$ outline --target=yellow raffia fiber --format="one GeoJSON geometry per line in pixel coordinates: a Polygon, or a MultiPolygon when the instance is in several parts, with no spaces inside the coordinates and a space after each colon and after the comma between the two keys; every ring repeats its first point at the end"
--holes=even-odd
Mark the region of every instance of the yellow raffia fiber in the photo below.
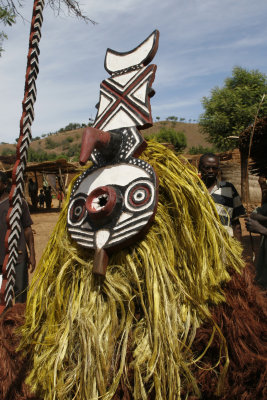
{"type": "Polygon", "coordinates": [[[147,399],[152,392],[157,400],[171,400],[185,398],[188,392],[200,397],[200,390],[192,372],[204,354],[193,354],[191,349],[197,327],[205,320],[209,321],[221,338],[221,350],[217,360],[222,366],[222,375],[218,382],[219,391],[228,365],[227,347],[221,332],[211,318],[208,305],[224,301],[222,283],[229,281],[229,269],[242,270],[241,249],[238,243],[230,238],[220,223],[214,204],[194,168],[179,159],[169,150],[157,143],[151,142],[141,158],[149,162],[155,169],[159,180],[159,201],[155,220],[146,237],[131,247],[122,250],[111,257],[105,280],[92,275],[92,265],[93,253],[81,248],[69,238],[66,229],[66,216],[71,186],[59,219],[34,276],[28,295],[25,326],[23,326],[21,347],[31,360],[32,367],[27,381],[36,392],[46,400],[95,399],[111,400],[121,380],[128,385],[134,399],[147,399]]]}

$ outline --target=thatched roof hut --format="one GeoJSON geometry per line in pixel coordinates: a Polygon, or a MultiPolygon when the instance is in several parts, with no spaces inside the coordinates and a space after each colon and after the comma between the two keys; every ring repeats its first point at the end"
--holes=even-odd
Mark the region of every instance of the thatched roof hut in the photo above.
{"type": "MultiPolygon", "coordinates": [[[[65,193],[65,189],[72,178],[75,175],[79,172],[79,163],[71,163],[64,159],[57,159],[59,160],[40,162],[38,163],[34,162],[30,162],[26,165],[25,172],[25,187],[26,191],[25,195],[28,196],[27,189],[27,182],[29,178],[33,178],[38,183],[38,187],[42,189],[44,182],[47,182],[46,185],[51,185],[52,191],[57,192],[57,188],[60,187],[65,193]]],[[[10,168],[4,170],[11,179],[13,169],[10,165],[10,168]]]]}

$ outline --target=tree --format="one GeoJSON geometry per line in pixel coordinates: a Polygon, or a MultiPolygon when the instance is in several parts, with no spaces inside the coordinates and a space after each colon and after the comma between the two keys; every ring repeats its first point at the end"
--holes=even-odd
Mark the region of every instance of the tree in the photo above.
{"type": "Polygon", "coordinates": [[[165,119],[168,121],[170,121],[177,122],[178,118],[179,117],[174,116],[170,116],[165,119]]]}
{"type": "Polygon", "coordinates": [[[181,152],[185,149],[187,144],[186,139],[184,132],[179,132],[171,128],[161,128],[158,134],[157,133],[154,137],[158,142],[165,143],[163,142],[171,143],[174,147],[175,151],[180,152],[181,152]]]}
{"type": "MultiPolygon", "coordinates": [[[[81,19],[82,19],[86,22],[89,22],[96,23],[87,16],[85,15],[80,7],[79,1],[73,0],[47,0],[46,3],[58,14],[60,14],[62,10],[66,7],[69,14],[81,19]]],[[[13,15],[22,17],[20,10],[23,6],[23,0],[0,0],[0,7],[3,8],[7,8],[13,15]]]]}
{"type": "MultiPolygon", "coordinates": [[[[2,2],[0,2],[0,22],[4,24],[5,26],[7,25],[11,26],[14,22],[15,24],[15,15],[9,7],[2,7],[2,2]]],[[[5,39],[7,39],[7,36],[4,31],[1,31],[0,34],[0,57],[3,50],[2,46],[4,38],[5,39]]]]}
{"type": "MultiPolygon", "coordinates": [[[[24,19],[21,13],[21,9],[23,8],[23,0],[0,0],[0,23],[3,23],[5,25],[12,25],[15,21],[15,17],[19,16],[24,19]]],[[[58,16],[64,8],[67,8],[69,15],[73,15],[78,18],[82,19],[85,23],[90,22],[94,24],[96,23],[83,13],[82,9],[80,8],[79,1],[73,0],[47,0],[47,2],[54,11],[58,16]]],[[[7,38],[7,35],[2,31],[0,34],[0,55],[1,57],[3,39],[7,38]]]]}
{"type": "MultiPolygon", "coordinates": [[[[253,124],[256,116],[263,117],[267,112],[267,102],[261,103],[262,96],[267,92],[267,76],[257,70],[249,70],[239,67],[233,67],[232,76],[225,79],[223,88],[216,87],[212,89],[210,97],[203,97],[202,102],[205,111],[200,117],[199,123],[203,133],[208,136],[210,142],[214,143],[218,149],[224,151],[237,147],[237,142],[228,136],[234,136],[238,137],[247,127],[253,124]],[[261,106],[259,110],[259,103],[261,106]]],[[[241,151],[241,193],[243,201],[249,201],[248,188],[247,163],[248,155],[241,151]]]]}
{"type": "MultiPolygon", "coordinates": [[[[267,93],[267,76],[257,70],[253,70],[249,71],[240,67],[234,67],[232,73],[232,77],[225,79],[225,84],[223,88],[216,87],[211,90],[211,96],[202,98],[202,103],[205,111],[200,117],[199,123],[204,134],[208,136],[210,142],[214,143],[222,151],[228,150],[236,147],[236,143],[228,136],[237,136],[249,126],[253,123],[259,104],[264,93],[267,93]]],[[[259,112],[259,117],[266,115],[267,109],[267,103],[264,103],[259,112]]]]}
{"type": "Polygon", "coordinates": [[[174,128],[178,119],[178,117],[174,116],[170,116],[166,118],[166,121],[171,121],[172,123],[172,127],[174,128]]]}

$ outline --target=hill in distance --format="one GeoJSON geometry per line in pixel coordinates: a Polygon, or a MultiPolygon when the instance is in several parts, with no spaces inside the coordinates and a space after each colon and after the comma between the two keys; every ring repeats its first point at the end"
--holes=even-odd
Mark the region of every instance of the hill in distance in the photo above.
{"type": "MultiPolygon", "coordinates": [[[[41,161],[46,161],[46,158],[54,159],[62,156],[66,157],[70,161],[77,161],[77,156],[80,150],[82,134],[84,129],[84,128],[55,133],[39,139],[34,138],[30,145],[29,161],[38,161],[33,158],[42,155],[43,159],[38,160],[41,161]]],[[[170,128],[185,134],[187,142],[187,146],[183,153],[188,153],[188,150],[192,147],[202,146],[211,148],[212,146],[200,132],[199,125],[194,123],[175,122],[167,121],[161,121],[159,122],[155,122],[152,127],[141,131],[142,135],[153,135],[159,132],[161,128],[170,128]]],[[[1,143],[0,146],[0,155],[4,156],[16,151],[16,144],[1,143]]]]}

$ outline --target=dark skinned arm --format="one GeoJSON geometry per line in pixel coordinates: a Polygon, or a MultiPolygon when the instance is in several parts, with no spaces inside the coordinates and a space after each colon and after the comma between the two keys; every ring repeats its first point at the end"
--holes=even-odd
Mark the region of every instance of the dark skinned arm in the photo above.
{"type": "Polygon", "coordinates": [[[238,218],[237,220],[236,220],[232,223],[233,233],[234,237],[240,242],[241,242],[242,236],[241,224],[240,223],[238,218]]]}
{"type": "Polygon", "coordinates": [[[262,235],[267,236],[267,228],[263,225],[257,220],[251,218],[247,218],[245,219],[246,223],[246,226],[247,230],[254,233],[258,233],[262,235]]]}
{"type": "Polygon", "coordinates": [[[262,176],[260,176],[258,181],[261,188],[262,194],[262,205],[267,202],[267,186],[266,177],[262,176]]]}
{"type": "Polygon", "coordinates": [[[36,264],[35,253],[34,242],[34,238],[31,226],[24,228],[25,239],[29,250],[29,264],[28,268],[30,269],[30,272],[33,272],[35,268],[36,264]]]}
{"type": "Polygon", "coordinates": [[[250,218],[254,220],[259,222],[261,224],[266,227],[267,225],[267,217],[259,213],[253,212],[252,214],[251,212],[250,218]]]}

